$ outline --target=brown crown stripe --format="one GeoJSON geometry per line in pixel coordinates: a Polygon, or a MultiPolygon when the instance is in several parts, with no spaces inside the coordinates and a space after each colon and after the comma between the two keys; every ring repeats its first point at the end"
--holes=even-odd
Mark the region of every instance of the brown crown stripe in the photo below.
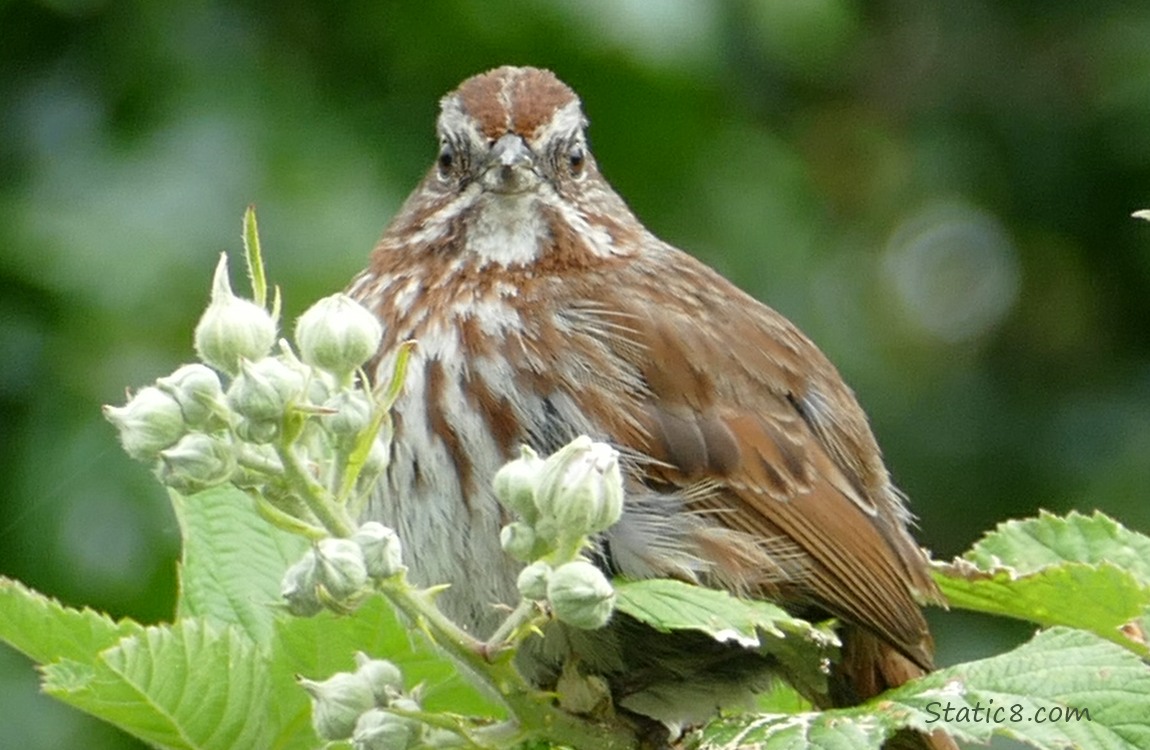
{"type": "Polygon", "coordinates": [[[475,120],[481,132],[490,139],[495,139],[510,131],[528,138],[533,137],[537,131],[549,121],[558,109],[576,99],[576,94],[549,71],[535,68],[521,68],[506,66],[473,77],[462,83],[455,93],[463,110],[475,120]]]}

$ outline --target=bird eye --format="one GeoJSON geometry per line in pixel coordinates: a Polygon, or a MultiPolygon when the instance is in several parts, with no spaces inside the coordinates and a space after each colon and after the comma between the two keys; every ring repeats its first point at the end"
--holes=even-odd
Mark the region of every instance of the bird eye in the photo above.
{"type": "Polygon", "coordinates": [[[455,154],[451,143],[445,142],[441,148],[437,161],[439,172],[441,178],[446,178],[451,171],[455,160],[455,154]]]}
{"type": "Polygon", "coordinates": [[[568,160],[570,169],[572,174],[577,177],[583,174],[585,163],[585,153],[582,145],[575,145],[568,151],[568,160]]]}

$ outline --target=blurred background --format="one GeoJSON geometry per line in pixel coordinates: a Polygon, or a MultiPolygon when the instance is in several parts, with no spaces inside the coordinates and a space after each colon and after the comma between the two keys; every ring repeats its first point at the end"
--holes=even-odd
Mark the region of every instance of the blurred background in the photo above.
{"type": "MultiPolygon", "coordinates": [[[[1134,528],[1150,531],[1150,224],[1129,217],[1150,201],[1150,4],[1117,0],[1006,3],[830,0],[477,2],[350,2],[0,0],[0,571],[65,601],[151,622],[171,617],[178,532],[160,485],[121,452],[98,407],[192,359],[191,337],[219,251],[238,253],[244,206],[256,203],[271,277],[286,290],[286,319],[351,279],[400,202],[436,157],[433,127],[439,97],[467,76],[507,62],[551,67],[583,96],[601,169],[652,230],[703,259],[797,322],[835,360],[869,412],[893,473],[914,502],[924,543],[943,559],[960,553],[998,521],[1037,512],[1101,509],[1134,528]]],[[[37,694],[36,672],[24,657],[0,645],[0,736],[4,747],[118,749],[139,745],[37,694]]],[[[942,664],[992,654],[1029,636],[1029,626],[941,612],[936,619],[942,664]]]]}

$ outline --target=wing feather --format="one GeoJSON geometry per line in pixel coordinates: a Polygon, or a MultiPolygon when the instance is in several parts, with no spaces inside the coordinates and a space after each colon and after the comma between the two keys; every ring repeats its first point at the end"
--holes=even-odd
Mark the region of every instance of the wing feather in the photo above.
{"type": "MultiPolygon", "coordinates": [[[[872,630],[922,667],[930,669],[932,645],[917,599],[938,597],[922,554],[904,527],[909,516],[889,479],[865,415],[829,360],[793,325],[690,258],[677,254],[674,259],[698,277],[693,285],[676,290],[663,287],[660,280],[648,279],[648,286],[623,284],[630,297],[576,305],[583,317],[595,322],[589,333],[618,360],[629,364],[628,384],[639,374],[643,388],[628,387],[630,428],[607,429],[627,452],[649,458],[637,464],[643,485],[687,494],[689,509],[705,513],[732,534],[713,534],[698,547],[727,573],[719,579],[800,606],[815,605],[839,617],[872,630]],[[763,555],[748,553],[747,540],[761,540],[763,555]],[[787,550],[781,559],[768,559],[773,550],[787,550]]],[[[590,412],[606,410],[589,399],[582,405],[590,412]]],[[[600,423],[622,419],[604,412],[600,423]]],[[[675,279],[691,279],[691,274],[677,273],[675,279]]]]}

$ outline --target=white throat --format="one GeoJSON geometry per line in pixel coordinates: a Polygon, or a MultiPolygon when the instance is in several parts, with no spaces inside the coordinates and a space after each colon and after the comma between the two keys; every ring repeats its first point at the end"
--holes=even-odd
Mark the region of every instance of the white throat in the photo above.
{"type": "Polygon", "coordinates": [[[474,224],[468,227],[467,246],[469,252],[479,256],[483,265],[494,263],[504,266],[521,265],[527,264],[539,257],[549,232],[538,206],[539,197],[532,192],[520,194],[510,194],[485,193],[481,196],[479,208],[474,224]]]}

